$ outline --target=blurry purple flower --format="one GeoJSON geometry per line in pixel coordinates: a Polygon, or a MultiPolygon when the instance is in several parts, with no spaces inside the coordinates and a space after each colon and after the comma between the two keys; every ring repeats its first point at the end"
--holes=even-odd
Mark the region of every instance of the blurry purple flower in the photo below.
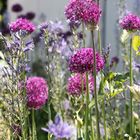
{"type": "Polygon", "coordinates": [[[112,68],[113,66],[118,64],[119,62],[119,58],[116,56],[112,58],[111,61],[110,67],[112,68]]]}
{"type": "Polygon", "coordinates": [[[50,23],[48,27],[50,32],[54,33],[58,33],[63,32],[64,28],[64,27],[61,21],[54,21],[56,22],[50,21],[50,23]]]}
{"type": "Polygon", "coordinates": [[[66,112],[69,108],[70,110],[70,101],[66,99],[66,100],[63,101],[63,105],[66,112]]]}
{"type": "MultiPolygon", "coordinates": [[[[70,77],[68,80],[67,89],[68,93],[74,96],[78,96],[82,94],[82,81],[83,83],[83,90],[85,94],[86,90],[86,75],[84,74],[78,74],[80,73],[76,74],[75,75],[70,77]]],[[[90,74],[88,78],[89,86],[90,93],[91,92],[93,92],[94,88],[94,79],[90,74]]]]}
{"type": "MultiPolygon", "coordinates": [[[[93,55],[93,49],[91,48],[82,48],[78,50],[75,54],[70,57],[69,62],[69,70],[72,72],[79,73],[83,73],[87,71],[93,71],[94,64],[93,55]]],[[[101,55],[97,52],[96,53],[96,70],[97,72],[101,70],[102,68],[103,70],[104,64],[104,60],[101,55]]]]}
{"type": "Polygon", "coordinates": [[[48,23],[46,22],[43,23],[38,26],[39,30],[43,33],[48,27],[48,23]]]}
{"type": "Polygon", "coordinates": [[[120,26],[124,29],[130,31],[135,31],[140,30],[140,17],[137,16],[133,14],[130,13],[128,14],[121,19],[120,22],[120,26]]]}
{"type": "Polygon", "coordinates": [[[33,46],[34,48],[33,40],[30,41],[25,44],[25,48],[23,48],[23,51],[26,52],[30,50],[32,50],[33,46]]]}
{"type": "Polygon", "coordinates": [[[70,0],[70,1],[66,7],[65,12],[65,14],[68,20],[70,20],[71,23],[76,23],[78,21],[84,22],[86,24],[92,26],[90,25],[95,26],[98,24],[100,16],[101,16],[101,11],[98,5],[92,0],[70,0]]]}
{"type": "Polygon", "coordinates": [[[14,4],[12,7],[12,11],[15,12],[21,12],[23,9],[21,5],[19,4],[14,4]]]}
{"type": "Polygon", "coordinates": [[[29,20],[21,18],[17,19],[14,23],[13,21],[9,26],[9,27],[12,32],[25,31],[28,33],[32,33],[35,29],[35,27],[29,20]]]}
{"type": "Polygon", "coordinates": [[[76,135],[76,128],[74,126],[67,124],[69,123],[63,122],[62,118],[58,115],[55,117],[54,124],[51,120],[50,123],[49,121],[48,128],[43,128],[41,129],[47,132],[52,134],[52,136],[53,134],[56,140],[59,139],[64,138],[68,139],[76,135]]]}
{"type": "Polygon", "coordinates": [[[45,81],[46,80],[40,77],[29,77],[27,80],[26,84],[27,100],[27,104],[29,108],[39,109],[40,108],[45,104],[47,99],[48,99],[48,89],[47,82],[45,81]]]}
{"type": "Polygon", "coordinates": [[[69,26],[71,30],[73,29],[77,29],[80,25],[81,24],[80,21],[75,21],[73,22],[69,20],[67,20],[69,26]]]}
{"type": "Polygon", "coordinates": [[[133,61],[133,70],[137,71],[135,72],[140,72],[140,64],[136,63],[137,62],[133,61]]]}
{"type": "Polygon", "coordinates": [[[31,70],[31,68],[26,64],[25,70],[26,72],[30,72],[31,70]]]}
{"type": "Polygon", "coordinates": [[[28,20],[33,20],[35,17],[35,13],[33,12],[27,12],[26,15],[25,15],[28,20]]]}

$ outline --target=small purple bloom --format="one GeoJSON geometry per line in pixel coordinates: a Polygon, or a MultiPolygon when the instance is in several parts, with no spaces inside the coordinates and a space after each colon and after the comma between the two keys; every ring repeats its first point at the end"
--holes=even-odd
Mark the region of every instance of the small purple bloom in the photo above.
{"type": "Polygon", "coordinates": [[[48,27],[48,23],[46,22],[43,23],[38,26],[39,30],[43,33],[48,27]]]}
{"type": "Polygon", "coordinates": [[[140,18],[137,16],[133,14],[130,13],[128,14],[122,18],[120,22],[120,26],[124,29],[128,31],[135,31],[140,30],[140,18]]]}
{"type": "Polygon", "coordinates": [[[76,135],[76,128],[74,126],[67,124],[69,123],[63,122],[62,118],[58,115],[55,117],[54,124],[51,120],[50,123],[49,121],[48,128],[43,128],[41,129],[47,132],[52,134],[52,136],[53,134],[56,140],[60,138],[64,138],[68,139],[76,135]]]}
{"type": "Polygon", "coordinates": [[[15,12],[21,12],[23,9],[21,5],[19,4],[14,4],[12,7],[12,11],[15,12]]]}

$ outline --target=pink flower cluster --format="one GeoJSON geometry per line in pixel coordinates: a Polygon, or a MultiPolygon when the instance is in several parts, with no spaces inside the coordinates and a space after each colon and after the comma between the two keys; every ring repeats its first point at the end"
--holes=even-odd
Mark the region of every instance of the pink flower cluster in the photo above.
{"type": "MultiPolygon", "coordinates": [[[[93,71],[94,64],[93,49],[91,48],[82,48],[75,53],[75,54],[70,57],[69,62],[69,70],[72,72],[79,73],[83,73],[89,71],[93,71]]],[[[101,70],[104,66],[104,60],[102,56],[97,52],[96,53],[96,70],[97,72],[101,70]]]]}
{"type": "Polygon", "coordinates": [[[140,30],[140,18],[137,16],[130,13],[128,14],[122,18],[120,22],[120,26],[124,29],[130,31],[135,31],[140,30]]]}
{"type": "MultiPolygon", "coordinates": [[[[67,89],[68,93],[74,96],[78,96],[82,94],[82,81],[83,83],[83,90],[85,94],[86,90],[86,75],[84,74],[78,74],[80,73],[76,74],[68,79],[67,89]]],[[[89,88],[90,92],[92,92],[94,88],[94,78],[90,75],[89,74],[88,80],[89,84],[89,88]]]]}
{"type": "Polygon", "coordinates": [[[44,79],[40,77],[29,77],[27,81],[26,82],[26,86],[27,100],[27,104],[29,108],[39,109],[40,108],[45,104],[47,99],[48,99],[48,87],[46,82],[45,79],[44,79]]]}
{"type": "Polygon", "coordinates": [[[9,26],[11,31],[13,32],[17,32],[21,30],[28,32],[26,33],[31,33],[35,30],[35,26],[28,20],[26,19],[21,18],[17,19],[14,23],[13,21],[9,26]]]}
{"type": "Polygon", "coordinates": [[[65,10],[65,14],[67,18],[68,19],[72,22],[81,21],[85,23],[86,24],[92,25],[96,26],[98,23],[99,19],[101,15],[101,10],[97,4],[92,0],[70,0],[69,4],[67,5],[65,10]]]}

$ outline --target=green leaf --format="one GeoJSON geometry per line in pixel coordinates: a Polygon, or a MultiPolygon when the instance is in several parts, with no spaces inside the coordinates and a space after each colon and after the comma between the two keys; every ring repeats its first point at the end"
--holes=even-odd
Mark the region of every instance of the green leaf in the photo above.
{"type": "Polygon", "coordinates": [[[0,53],[0,59],[1,59],[5,60],[4,56],[1,50],[0,53]]]}

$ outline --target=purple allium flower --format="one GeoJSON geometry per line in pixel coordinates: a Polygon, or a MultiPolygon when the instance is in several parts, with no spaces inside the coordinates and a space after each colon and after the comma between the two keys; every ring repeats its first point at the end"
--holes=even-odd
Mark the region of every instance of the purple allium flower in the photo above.
{"type": "Polygon", "coordinates": [[[64,138],[68,139],[76,135],[76,128],[74,126],[67,124],[69,123],[63,122],[62,118],[58,115],[55,117],[54,124],[51,120],[50,123],[49,121],[48,128],[43,128],[41,129],[49,133],[50,133],[55,136],[55,139],[59,139],[64,138]]]}
{"type": "MultiPolygon", "coordinates": [[[[84,74],[78,74],[80,73],[76,74],[68,79],[67,90],[69,94],[76,96],[78,96],[82,94],[82,81],[83,83],[83,90],[85,93],[86,89],[86,75],[84,74]]],[[[94,78],[90,75],[89,74],[88,80],[89,84],[89,88],[90,92],[93,92],[94,86],[94,78]]]]}
{"type": "Polygon", "coordinates": [[[17,32],[21,30],[28,32],[26,33],[31,33],[35,30],[35,26],[28,20],[26,19],[20,18],[18,19],[14,22],[11,23],[10,26],[9,25],[11,31],[13,32],[17,32]]]}
{"type": "Polygon", "coordinates": [[[12,11],[15,12],[21,12],[23,9],[21,5],[19,4],[14,4],[12,7],[12,11]]]}
{"type": "Polygon", "coordinates": [[[65,13],[66,17],[69,21],[71,23],[77,23],[77,21],[81,21],[81,17],[82,17],[84,10],[83,12],[84,5],[83,7],[84,4],[84,0],[70,0],[67,6],[66,5],[65,13]]]}
{"type": "Polygon", "coordinates": [[[85,2],[84,10],[84,14],[82,16],[82,21],[86,24],[90,25],[91,26],[96,26],[98,24],[101,14],[101,10],[98,5],[97,3],[92,0],[85,0],[88,2],[85,2]]]}
{"type": "MultiPolygon", "coordinates": [[[[75,54],[70,57],[69,62],[69,68],[71,72],[79,73],[83,73],[87,71],[92,71],[94,66],[93,50],[92,48],[80,48],[82,49],[78,50],[75,54]]],[[[103,68],[104,64],[104,60],[101,55],[97,52],[96,53],[96,70],[97,72],[101,70],[103,68]]]]}
{"type": "Polygon", "coordinates": [[[130,13],[128,14],[122,18],[120,22],[120,26],[124,29],[129,31],[133,31],[140,30],[140,18],[137,16],[133,14],[130,13]]]}
{"type": "Polygon", "coordinates": [[[27,12],[26,14],[26,18],[29,20],[33,20],[35,17],[35,13],[33,12],[27,12]]]}
{"type": "Polygon", "coordinates": [[[27,103],[28,107],[32,108],[37,109],[41,108],[46,102],[46,101],[48,98],[48,89],[47,82],[45,81],[46,80],[40,77],[29,77],[27,80],[26,85],[27,99],[27,103]]]}
{"type": "Polygon", "coordinates": [[[99,19],[101,15],[101,11],[98,5],[92,0],[70,0],[70,1],[65,10],[65,14],[68,20],[69,20],[73,23],[77,22],[78,21],[82,21],[86,24],[96,26],[98,23],[99,19]]]}

